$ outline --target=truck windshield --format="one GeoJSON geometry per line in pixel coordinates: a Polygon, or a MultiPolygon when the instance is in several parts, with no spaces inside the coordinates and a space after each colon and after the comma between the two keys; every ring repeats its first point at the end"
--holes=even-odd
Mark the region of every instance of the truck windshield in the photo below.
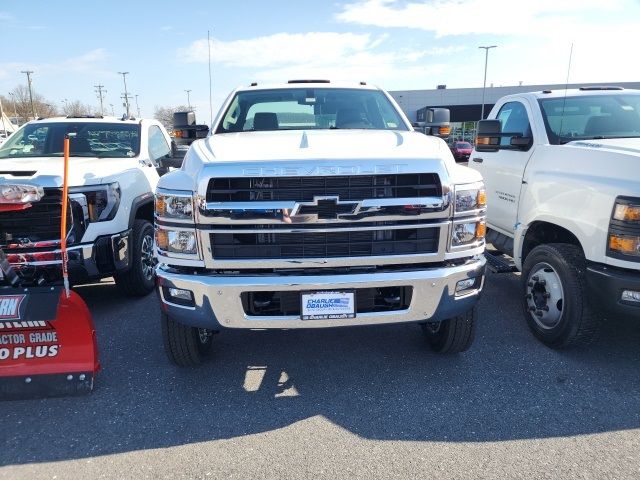
{"type": "Polygon", "coordinates": [[[621,94],[619,95],[599,95],[544,99],[539,100],[550,144],[563,144],[574,140],[636,137],[640,137],[640,94],[621,94]]]}
{"type": "Polygon", "coordinates": [[[390,130],[408,130],[407,126],[389,100],[382,92],[377,90],[322,88],[285,88],[278,89],[238,92],[225,112],[222,120],[215,133],[224,133],[250,131],[326,129],[367,129],[390,130]]]}
{"type": "Polygon", "coordinates": [[[40,122],[27,124],[17,131],[5,143],[0,146],[0,159],[7,158],[38,157],[46,156],[53,157],[63,155],[63,144],[65,135],[69,133],[75,134],[70,143],[70,157],[110,157],[117,158],[138,156],[140,149],[140,126],[136,124],[92,122],[40,122]]]}

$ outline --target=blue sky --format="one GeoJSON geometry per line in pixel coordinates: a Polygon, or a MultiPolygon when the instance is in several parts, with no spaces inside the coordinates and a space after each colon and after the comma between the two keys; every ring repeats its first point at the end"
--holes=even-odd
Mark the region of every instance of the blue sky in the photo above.
{"type": "Polygon", "coordinates": [[[235,1],[90,1],[0,0],[0,94],[5,95],[18,84],[27,82],[22,70],[33,70],[33,88],[59,106],[64,98],[97,105],[93,84],[105,84],[107,104],[113,104],[116,115],[121,113],[122,78],[117,71],[129,71],[127,82],[130,93],[137,94],[143,116],[152,116],[155,106],[170,106],[187,103],[185,89],[191,89],[191,99],[202,121],[209,121],[207,49],[207,30],[211,31],[214,112],[233,87],[253,81],[273,82],[296,78],[324,78],[375,83],[389,90],[433,88],[440,83],[450,87],[481,87],[485,57],[478,45],[499,45],[490,54],[487,84],[508,85],[565,82],[571,43],[574,47],[570,82],[640,81],[640,64],[637,53],[640,24],[640,0],[453,0],[235,1]]]}

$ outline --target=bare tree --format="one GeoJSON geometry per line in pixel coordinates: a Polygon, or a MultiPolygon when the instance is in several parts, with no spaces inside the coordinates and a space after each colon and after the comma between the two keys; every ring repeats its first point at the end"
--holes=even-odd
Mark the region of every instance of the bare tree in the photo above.
{"type": "Polygon", "coordinates": [[[173,124],[173,114],[176,112],[180,112],[189,111],[188,107],[184,105],[183,105],[173,107],[169,106],[165,107],[159,106],[155,106],[154,114],[154,118],[161,122],[166,128],[171,129],[173,124]]]}
{"type": "Polygon", "coordinates": [[[83,103],[78,100],[63,103],[62,114],[66,116],[73,116],[94,115],[95,108],[89,105],[83,103]]]}
{"type": "MultiPolygon", "coordinates": [[[[28,88],[22,85],[18,85],[11,91],[10,98],[3,97],[3,108],[12,114],[17,114],[20,124],[32,119],[32,115],[28,88]]],[[[33,93],[33,102],[37,117],[50,117],[57,115],[57,110],[53,102],[49,102],[41,94],[33,93]]]]}

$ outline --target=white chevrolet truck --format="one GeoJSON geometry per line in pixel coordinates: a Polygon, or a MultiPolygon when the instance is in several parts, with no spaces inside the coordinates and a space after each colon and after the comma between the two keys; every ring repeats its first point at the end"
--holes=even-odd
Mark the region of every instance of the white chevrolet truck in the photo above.
{"type": "Polygon", "coordinates": [[[603,318],[630,317],[640,318],[640,91],[624,90],[618,87],[586,87],[578,90],[544,91],[507,96],[497,101],[487,120],[479,122],[477,143],[469,165],[483,175],[487,193],[487,240],[499,250],[513,257],[517,269],[522,270],[522,304],[529,327],[541,341],[551,347],[559,348],[588,343],[593,338],[603,318]]]}
{"type": "Polygon", "coordinates": [[[156,238],[158,290],[162,308],[162,327],[166,352],[174,363],[185,366],[199,363],[211,347],[212,333],[223,328],[258,329],[287,329],[377,325],[407,322],[421,323],[432,348],[439,352],[461,352],[470,346],[473,339],[476,303],[483,287],[485,198],[480,174],[455,163],[445,141],[416,132],[388,93],[368,85],[338,85],[324,81],[293,81],[285,84],[240,88],[233,92],[223,105],[207,138],[193,142],[180,169],[161,177],[156,194],[156,238]]]}
{"type": "Polygon", "coordinates": [[[154,120],[143,120],[85,117],[61,117],[37,120],[25,124],[0,147],[0,194],[5,202],[32,193],[33,200],[24,211],[0,212],[0,246],[23,277],[23,283],[37,284],[60,274],[60,233],[63,163],[63,141],[66,135],[70,136],[68,245],[69,271],[72,284],[84,283],[112,276],[126,294],[143,295],[153,291],[155,284],[153,246],[153,193],[159,178],[175,160],[171,147],[171,139],[162,125],[154,120]]]}

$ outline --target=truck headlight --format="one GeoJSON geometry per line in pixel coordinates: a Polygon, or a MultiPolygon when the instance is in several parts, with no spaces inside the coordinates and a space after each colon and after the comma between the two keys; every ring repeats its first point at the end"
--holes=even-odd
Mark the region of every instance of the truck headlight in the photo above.
{"type": "Polygon", "coordinates": [[[157,191],[155,199],[155,212],[158,217],[165,218],[187,220],[193,220],[193,200],[191,192],[170,192],[172,193],[157,191]]]}
{"type": "Polygon", "coordinates": [[[198,252],[195,231],[168,229],[158,227],[156,230],[156,247],[163,252],[180,254],[185,255],[196,255],[198,252]]]}
{"type": "Polygon", "coordinates": [[[120,187],[118,182],[109,183],[109,184],[78,187],[69,188],[69,192],[73,194],[83,194],[87,200],[88,216],[90,221],[95,222],[110,221],[115,217],[120,203],[121,193],[120,187]]]}
{"type": "Polygon", "coordinates": [[[640,261],[640,198],[632,197],[620,196],[616,198],[610,220],[607,245],[608,254],[612,254],[614,257],[621,258],[618,256],[633,257],[629,260],[640,261]]]}
{"type": "Polygon", "coordinates": [[[640,236],[633,236],[614,234],[609,234],[609,251],[612,252],[624,255],[635,256],[640,257],[640,236]]]}
{"type": "Polygon", "coordinates": [[[455,192],[455,212],[457,213],[475,211],[486,207],[486,193],[483,185],[476,188],[467,188],[458,186],[455,192]]]}
{"type": "Polygon", "coordinates": [[[44,195],[44,191],[42,187],[38,186],[9,184],[9,185],[0,185],[0,203],[17,204],[25,204],[31,202],[38,202],[44,195]]]}
{"type": "Polygon", "coordinates": [[[454,247],[468,245],[484,239],[486,232],[486,225],[484,221],[474,221],[476,222],[458,223],[453,225],[451,241],[451,245],[454,247]]]}

